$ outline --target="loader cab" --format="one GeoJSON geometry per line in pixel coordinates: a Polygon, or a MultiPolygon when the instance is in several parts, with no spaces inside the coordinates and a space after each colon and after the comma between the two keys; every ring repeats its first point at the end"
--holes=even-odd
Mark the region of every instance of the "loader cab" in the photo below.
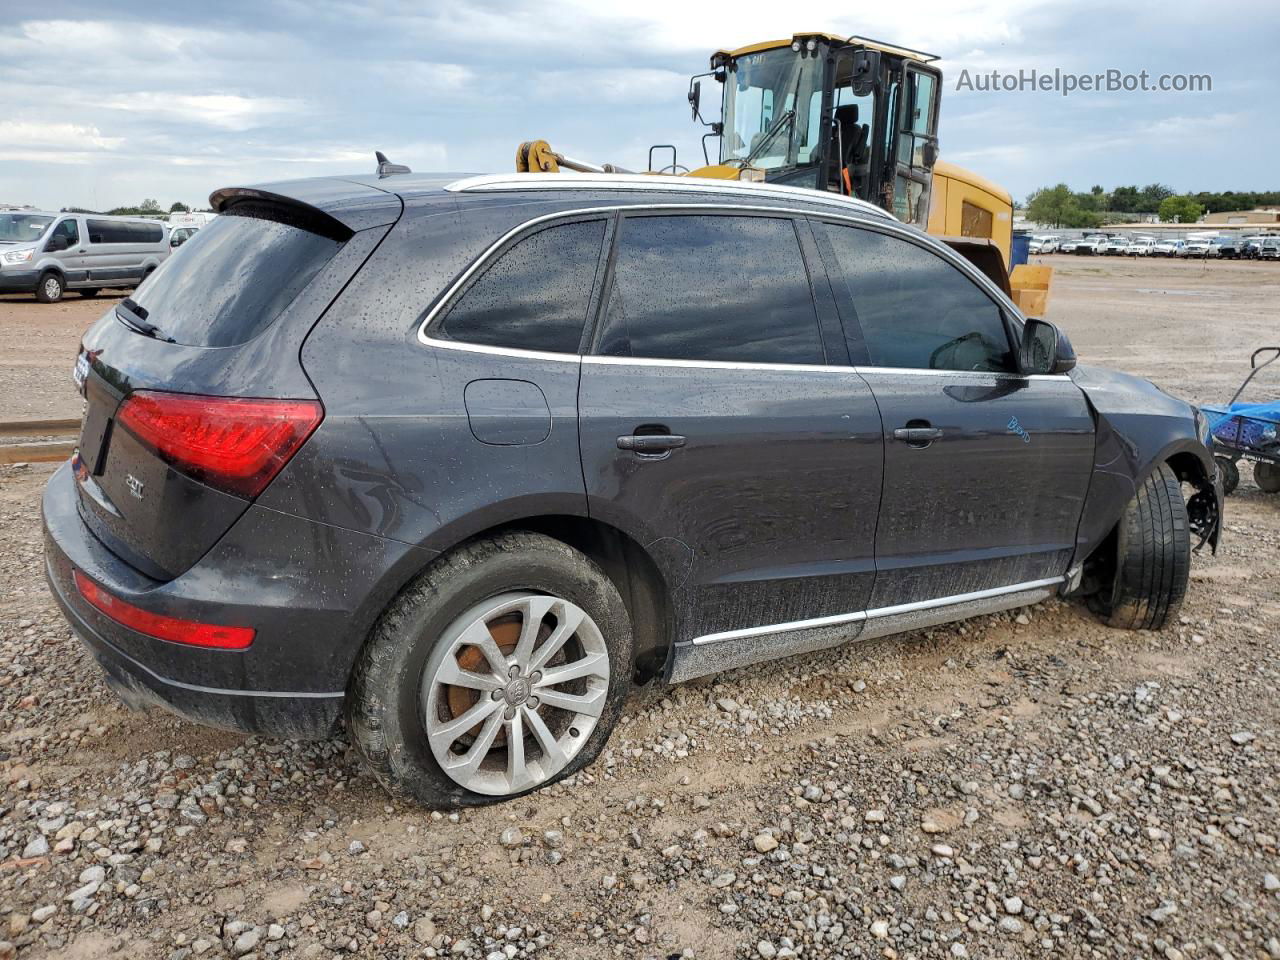
{"type": "MultiPolygon", "coordinates": [[[[861,39],[821,35],[805,35],[714,54],[709,77],[722,83],[722,121],[707,124],[720,139],[719,163],[693,173],[700,175],[774,182],[842,193],[873,202],[907,222],[924,227],[927,220],[932,169],[937,156],[937,121],[941,78],[931,55],[861,39]]],[[[701,78],[692,79],[690,97],[698,117],[701,78]]]]}

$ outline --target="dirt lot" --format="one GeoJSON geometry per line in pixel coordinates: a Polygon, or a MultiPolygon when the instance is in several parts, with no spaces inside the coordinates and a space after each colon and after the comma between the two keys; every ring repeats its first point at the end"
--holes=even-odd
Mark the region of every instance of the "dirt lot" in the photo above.
{"type": "MultiPolygon", "coordinates": [[[[0,471],[0,844],[0,955],[61,958],[324,957],[926,958],[1061,957],[1280,958],[1280,498],[1263,496],[1247,478],[1231,501],[1220,554],[1197,556],[1181,620],[1158,635],[1104,630],[1080,606],[1059,602],[635,695],[605,757],[573,782],[506,805],[447,816],[391,802],[348,756],[344,742],[274,743],[199,728],[161,714],[133,715],[118,705],[50,602],[43,587],[38,498],[48,467],[0,471]]],[[[1226,399],[1255,345],[1277,340],[1280,265],[1059,258],[1050,316],[1068,329],[1082,358],[1142,374],[1193,400],[1226,399]]],[[[80,407],[67,376],[80,332],[106,305],[71,301],[59,307],[0,301],[0,418],[76,415],[80,407]]]]}

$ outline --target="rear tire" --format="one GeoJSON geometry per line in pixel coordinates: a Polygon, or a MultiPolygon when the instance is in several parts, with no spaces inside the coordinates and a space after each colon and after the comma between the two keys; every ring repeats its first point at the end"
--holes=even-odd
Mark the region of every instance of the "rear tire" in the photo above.
{"type": "Polygon", "coordinates": [[[1140,484],[1135,496],[1126,507],[1116,532],[1115,574],[1110,587],[1105,586],[1094,598],[1094,609],[1108,625],[1123,629],[1158,630],[1177,612],[1185,596],[1190,566],[1190,531],[1186,506],[1177,477],[1167,464],[1162,464],[1140,484]]]}
{"type": "Polygon", "coordinates": [[[1261,462],[1255,462],[1253,468],[1254,481],[1262,491],[1268,493],[1275,493],[1280,492],[1280,465],[1261,462]]]}
{"type": "Polygon", "coordinates": [[[36,299],[43,303],[55,303],[62,299],[64,292],[64,283],[62,277],[53,270],[41,275],[38,281],[35,293],[36,299]]]}
{"type": "Polygon", "coordinates": [[[381,616],[357,662],[347,701],[347,721],[352,742],[378,780],[392,793],[438,809],[480,805],[520,796],[583,769],[599,754],[618,718],[632,678],[632,625],[618,590],[593,561],[563,543],[537,533],[512,532],[468,544],[435,561],[381,616]],[[473,712],[474,724],[459,728],[456,721],[473,712]],[[545,653],[562,634],[567,636],[556,652],[545,653]],[[551,680],[571,669],[573,677],[551,680]]]}
{"type": "Polygon", "coordinates": [[[1237,489],[1240,479],[1238,464],[1230,458],[1222,456],[1216,456],[1215,461],[1223,486],[1224,496],[1229,495],[1237,489]]]}

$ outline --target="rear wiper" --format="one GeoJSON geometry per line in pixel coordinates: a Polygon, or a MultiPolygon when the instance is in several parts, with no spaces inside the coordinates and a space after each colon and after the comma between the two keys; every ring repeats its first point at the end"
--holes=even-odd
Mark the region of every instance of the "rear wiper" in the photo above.
{"type": "Polygon", "coordinates": [[[177,343],[174,339],[162,335],[159,327],[146,321],[148,312],[145,308],[135,303],[130,299],[125,299],[118,306],[115,312],[118,319],[133,330],[146,336],[166,342],[177,343]]]}

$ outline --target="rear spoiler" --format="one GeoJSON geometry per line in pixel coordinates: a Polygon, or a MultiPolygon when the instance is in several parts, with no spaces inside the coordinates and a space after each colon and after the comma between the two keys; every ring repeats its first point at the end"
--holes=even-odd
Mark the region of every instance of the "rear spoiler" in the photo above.
{"type": "Polygon", "coordinates": [[[376,226],[392,224],[398,220],[403,207],[400,196],[359,182],[334,178],[311,178],[253,186],[234,186],[218,189],[209,196],[210,207],[218,213],[225,213],[246,202],[276,207],[293,219],[300,219],[298,225],[317,233],[342,240],[348,239],[353,232],[376,226]]]}

